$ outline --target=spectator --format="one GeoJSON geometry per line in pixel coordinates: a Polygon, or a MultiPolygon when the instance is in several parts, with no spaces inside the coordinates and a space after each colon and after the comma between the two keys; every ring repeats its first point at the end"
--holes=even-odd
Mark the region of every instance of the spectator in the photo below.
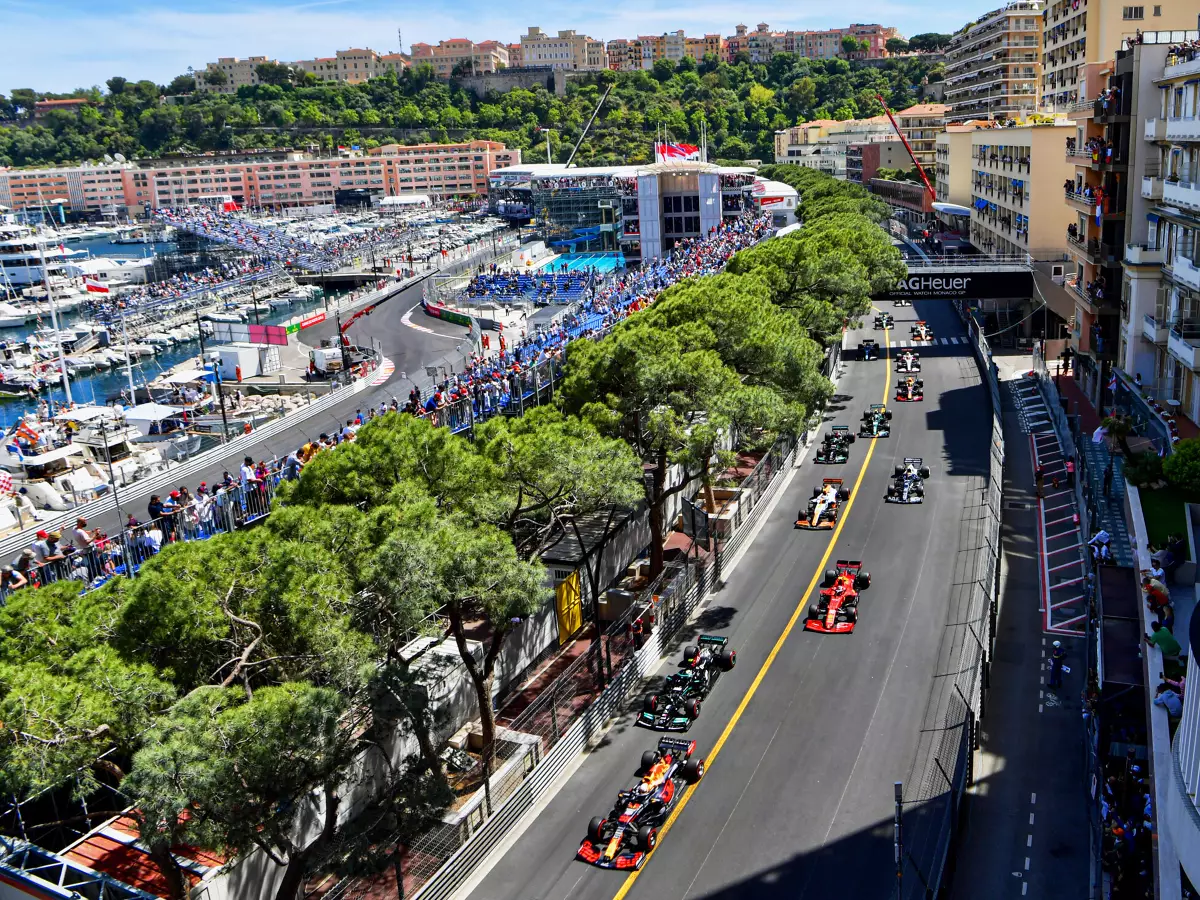
{"type": "Polygon", "coordinates": [[[1148,644],[1159,649],[1166,659],[1178,659],[1181,652],[1181,646],[1170,630],[1155,621],[1151,625],[1152,633],[1145,635],[1145,639],[1148,644]]]}
{"type": "Polygon", "coordinates": [[[1168,685],[1164,683],[1157,687],[1153,705],[1164,707],[1167,711],[1170,718],[1177,719],[1182,716],[1183,708],[1181,697],[1168,685]]]}
{"type": "Polygon", "coordinates": [[[0,571],[0,604],[3,603],[3,595],[24,587],[30,582],[20,573],[16,571],[12,565],[4,565],[0,571]]]}

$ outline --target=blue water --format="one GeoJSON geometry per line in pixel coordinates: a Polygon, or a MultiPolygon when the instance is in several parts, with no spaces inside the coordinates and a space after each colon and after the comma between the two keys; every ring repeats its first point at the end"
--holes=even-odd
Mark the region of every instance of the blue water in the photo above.
{"type": "Polygon", "coordinates": [[[623,253],[586,252],[574,254],[564,254],[554,258],[552,262],[547,268],[557,272],[562,271],[565,264],[567,272],[586,271],[594,269],[601,274],[607,274],[617,270],[625,268],[626,263],[623,253]]]}

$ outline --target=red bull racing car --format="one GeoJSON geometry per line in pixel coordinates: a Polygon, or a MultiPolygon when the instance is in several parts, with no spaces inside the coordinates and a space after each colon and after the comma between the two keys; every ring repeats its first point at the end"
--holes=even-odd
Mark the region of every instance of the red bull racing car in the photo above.
{"type": "Polygon", "coordinates": [[[589,822],[587,838],[581,844],[576,858],[604,868],[631,870],[640,868],[657,843],[657,830],[665,821],[687,784],[698,782],[704,775],[704,761],[693,757],[696,741],[665,737],[659,741],[657,750],[646,751],[642,756],[639,781],[632,787],[619,792],[612,810],[607,816],[596,816],[589,822]]]}
{"type": "Polygon", "coordinates": [[[823,478],[822,487],[813,487],[813,493],[806,510],[801,510],[794,527],[812,530],[823,529],[832,529],[836,524],[842,503],[849,499],[849,491],[843,489],[843,479],[823,478]]]}
{"type": "Polygon", "coordinates": [[[836,568],[826,571],[818,597],[818,602],[810,607],[804,626],[806,630],[829,634],[853,632],[857,622],[859,593],[870,586],[871,576],[863,570],[861,561],[839,560],[835,564],[836,568]]]}
{"type": "Polygon", "coordinates": [[[923,400],[923,379],[908,376],[898,382],[896,390],[896,400],[907,402],[923,400]]]}

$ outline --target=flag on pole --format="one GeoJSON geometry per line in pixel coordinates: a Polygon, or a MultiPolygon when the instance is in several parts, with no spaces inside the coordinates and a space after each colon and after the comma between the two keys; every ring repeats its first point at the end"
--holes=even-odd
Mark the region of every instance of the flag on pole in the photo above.
{"type": "Polygon", "coordinates": [[[695,145],[671,142],[660,142],[655,144],[655,152],[656,162],[675,161],[700,161],[700,148],[695,145]]]}
{"type": "Polygon", "coordinates": [[[39,439],[39,433],[31,427],[23,420],[15,431],[16,435],[24,438],[31,443],[36,443],[39,439]]]}
{"type": "Polygon", "coordinates": [[[110,288],[97,280],[93,280],[93,276],[84,276],[84,284],[87,292],[91,293],[106,294],[110,293],[110,288]]]}
{"type": "Polygon", "coordinates": [[[1118,384],[1118,380],[1117,375],[1114,370],[1111,375],[1109,380],[1108,385],[1109,390],[1114,392],[1117,388],[1118,384]]]}

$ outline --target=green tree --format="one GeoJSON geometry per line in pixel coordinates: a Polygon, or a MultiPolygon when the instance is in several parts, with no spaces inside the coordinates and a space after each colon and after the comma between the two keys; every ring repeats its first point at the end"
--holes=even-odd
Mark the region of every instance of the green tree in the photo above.
{"type": "Polygon", "coordinates": [[[206,71],[203,76],[205,82],[211,86],[225,86],[228,82],[228,78],[226,73],[219,69],[212,69],[206,71]]]}
{"type": "Polygon", "coordinates": [[[952,35],[937,33],[922,33],[909,37],[908,42],[909,48],[914,51],[929,52],[943,49],[952,39],[952,35]]]}
{"type": "Polygon", "coordinates": [[[196,80],[191,74],[183,74],[175,77],[166,88],[166,93],[173,95],[181,95],[190,94],[194,92],[196,88],[196,80]]]}
{"type": "Polygon", "coordinates": [[[885,48],[889,54],[897,54],[907,52],[910,48],[909,42],[901,38],[889,38],[885,43],[885,48]]]}
{"type": "Polygon", "coordinates": [[[110,95],[118,95],[123,93],[128,83],[126,78],[115,76],[107,80],[106,85],[109,91],[110,95]]]}
{"type": "Polygon", "coordinates": [[[255,72],[259,81],[264,84],[273,85],[290,85],[295,77],[295,73],[291,67],[283,64],[272,62],[265,62],[256,65],[255,72]]]}

